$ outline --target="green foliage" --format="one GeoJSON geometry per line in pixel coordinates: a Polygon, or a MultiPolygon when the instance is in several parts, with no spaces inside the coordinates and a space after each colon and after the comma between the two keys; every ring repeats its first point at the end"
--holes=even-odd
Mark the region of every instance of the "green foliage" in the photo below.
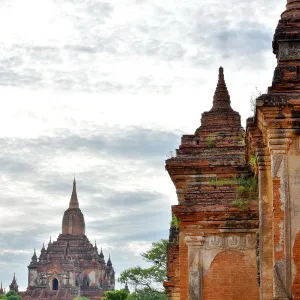
{"type": "Polygon", "coordinates": [[[179,222],[180,222],[178,218],[174,215],[172,216],[171,225],[172,227],[178,229],[179,227],[179,222]]]}
{"type": "Polygon", "coordinates": [[[168,299],[167,295],[163,292],[154,291],[150,291],[145,289],[141,290],[137,290],[133,293],[129,295],[127,299],[130,300],[166,300],[168,299]]]}
{"type": "Polygon", "coordinates": [[[17,296],[17,293],[14,291],[12,290],[6,293],[6,297],[13,296],[17,296]]]}
{"type": "Polygon", "coordinates": [[[72,300],[90,300],[88,298],[84,297],[77,297],[72,300]]]}
{"type": "Polygon", "coordinates": [[[237,184],[237,178],[227,178],[221,179],[214,177],[216,178],[211,179],[209,183],[211,185],[217,186],[221,186],[228,185],[237,184]]]}
{"type": "Polygon", "coordinates": [[[105,293],[105,297],[101,300],[124,300],[128,299],[128,294],[124,289],[120,289],[122,290],[109,291],[105,293]]]}
{"type": "Polygon", "coordinates": [[[161,289],[163,283],[166,279],[166,261],[167,245],[168,241],[162,238],[160,241],[152,243],[152,247],[147,251],[141,254],[144,259],[153,265],[145,269],[138,266],[136,267],[127,269],[122,272],[118,281],[122,283],[127,283],[130,285],[135,287],[135,289],[139,288],[141,290],[155,292],[161,289]]]}
{"type": "Polygon", "coordinates": [[[5,299],[9,300],[21,300],[22,299],[21,296],[15,295],[11,296],[10,296],[5,299]]]}
{"type": "MultiPolygon", "coordinates": [[[[249,177],[248,178],[243,176],[230,178],[221,179],[217,178],[213,178],[209,183],[211,185],[216,186],[235,185],[236,187],[236,195],[235,199],[231,202],[232,205],[239,208],[243,210],[245,210],[249,209],[251,201],[253,200],[257,200],[258,198],[258,192],[257,179],[256,174],[255,176],[249,177]]],[[[255,160],[253,158],[252,163],[256,163],[256,157],[255,160]]]]}
{"type": "Polygon", "coordinates": [[[251,155],[249,159],[249,162],[248,162],[250,166],[255,167],[256,167],[257,163],[257,159],[255,155],[251,155]]]}
{"type": "Polygon", "coordinates": [[[209,148],[213,146],[214,144],[214,138],[211,136],[207,136],[206,138],[206,142],[209,148]]]}
{"type": "Polygon", "coordinates": [[[232,201],[232,205],[239,208],[243,210],[245,210],[249,209],[251,201],[253,200],[257,200],[258,198],[258,189],[257,178],[258,177],[254,176],[249,178],[241,177],[237,178],[237,184],[240,186],[237,186],[236,191],[236,199],[232,201]]]}
{"type": "Polygon", "coordinates": [[[3,299],[12,300],[20,300],[22,299],[21,296],[20,296],[14,291],[10,291],[6,294],[6,298],[3,299]]]}
{"type": "Polygon", "coordinates": [[[6,300],[7,299],[5,295],[0,295],[0,299],[2,300],[6,300]]]}

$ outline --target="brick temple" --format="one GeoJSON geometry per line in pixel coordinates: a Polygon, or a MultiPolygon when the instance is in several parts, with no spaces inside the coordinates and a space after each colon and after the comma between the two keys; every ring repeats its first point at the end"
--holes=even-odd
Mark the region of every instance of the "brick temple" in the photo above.
{"type": "Polygon", "coordinates": [[[220,67],[217,86],[214,96],[211,110],[202,114],[201,125],[192,135],[184,135],[175,156],[166,161],[166,168],[175,186],[179,204],[172,206],[173,220],[170,231],[168,250],[168,279],[164,284],[170,299],[211,300],[300,300],[300,94],[300,0],[288,0],[286,9],[282,14],[274,35],[273,49],[277,62],[271,87],[256,100],[255,115],[247,120],[246,131],[242,129],[239,114],[232,109],[223,71],[220,67]]]}
{"type": "MultiPolygon", "coordinates": [[[[100,299],[104,297],[105,291],[114,290],[115,282],[115,272],[110,257],[109,257],[106,263],[101,249],[99,253],[96,243],[92,245],[85,234],[85,224],[84,217],[80,209],[76,189],[76,183],[74,178],[72,193],[68,209],[64,213],[62,224],[62,232],[58,237],[56,241],[50,241],[46,248],[43,244],[39,257],[36,254],[35,250],[28,268],[28,285],[26,293],[21,293],[24,299],[37,299],[44,300],[49,299],[70,300],[78,296],[87,297],[91,300],[100,299]]],[[[14,284],[15,276],[13,282],[14,284]]]]}

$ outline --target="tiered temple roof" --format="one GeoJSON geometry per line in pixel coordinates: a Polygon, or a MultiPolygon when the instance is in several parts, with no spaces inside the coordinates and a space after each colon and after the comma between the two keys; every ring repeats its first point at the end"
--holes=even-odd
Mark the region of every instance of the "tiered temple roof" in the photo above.
{"type": "Polygon", "coordinates": [[[49,299],[54,296],[57,299],[72,299],[78,295],[85,296],[91,299],[99,299],[103,297],[106,290],[113,290],[115,283],[115,274],[110,257],[106,264],[102,250],[98,252],[97,244],[92,245],[85,234],[85,226],[84,217],[80,209],[76,189],[76,183],[74,178],[72,193],[68,209],[64,213],[62,224],[62,233],[58,236],[57,240],[52,242],[51,237],[47,247],[43,244],[39,257],[37,257],[35,249],[30,263],[28,267],[29,271],[29,279],[27,292],[24,299],[49,299]]]}
{"type": "MultiPolygon", "coordinates": [[[[200,258],[192,258],[191,254],[187,252],[187,244],[191,241],[191,248],[200,246],[202,241],[211,237],[218,247],[223,239],[229,238],[223,232],[241,231],[238,240],[256,237],[251,233],[246,237],[245,232],[258,229],[258,213],[256,179],[248,163],[245,149],[244,138],[245,132],[241,125],[240,115],[232,109],[228,92],[224,77],[224,70],[220,66],[217,86],[213,99],[212,110],[202,113],[201,125],[193,135],[183,135],[180,146],[176,151],[176,156],[166,160],[166,168],[175,186],[179,205],[172,206],[172,212],[178,219],[179,228],[173,225],[170,230],[170,236],[168,248],[168,281],[164,284],[170,295],[170,299],[202,299],[199,294],[202,290],[200,282],[205,283],[212,280],[203,278],[200,273],[194,273],[202,267],[196,265],[200,258]],[[197,278],[188,278],[194,274],[197,278]]],[[[255,286],[256,282],[256,273],[249,279],[255,286]]],[[[245,293],[258,293],[258,289],[249,290],[245,293]]]]}

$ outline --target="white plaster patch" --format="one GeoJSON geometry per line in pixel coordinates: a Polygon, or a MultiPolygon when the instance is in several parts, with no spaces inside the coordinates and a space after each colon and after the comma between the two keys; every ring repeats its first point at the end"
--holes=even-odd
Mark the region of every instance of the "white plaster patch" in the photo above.
{"type": "Polygon", "coordinates": [[[220,252],[225,251],[221,249],[213,249],[211,250],[204,250],[203,253],[202,265],[203,267],[203,275],[205,275],[208,271],[209,270],[212,263],[215,258],[220,252]]]}

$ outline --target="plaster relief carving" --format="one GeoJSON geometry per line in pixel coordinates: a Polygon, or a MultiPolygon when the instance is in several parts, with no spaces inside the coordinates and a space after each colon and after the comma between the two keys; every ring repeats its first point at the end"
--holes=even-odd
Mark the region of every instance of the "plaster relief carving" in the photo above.
{"type": "Polygon", "coordinates": [[[209,246],[211,246],[213,248],[223,248],[224,244],[224,240],[221,236],[217,235],[210,235],[212,236],[208,236],[208,238],[207,238],[209,246]]]}
{"type": "Polygon", "coordinates": [[[228,248],[237,248],[237,249],[244,246],[244,244],[243,246],[245,240],[240,238],[240,236],[236,235],[231,235],[229,236],[228,236],[227,240],[228,248]]]}
{"type": "Polygon", "coordinates": [[[205,241],[203,245],[203,249],[205,250],[218,249],[232,250],[236,249],[243,250],[250,249],[254,249],[256,246],[256,233],[246,234],[237,233],[235,234],[224,234],[220,235],[216,234],[213,234],[205,236],[205,241]]]}

